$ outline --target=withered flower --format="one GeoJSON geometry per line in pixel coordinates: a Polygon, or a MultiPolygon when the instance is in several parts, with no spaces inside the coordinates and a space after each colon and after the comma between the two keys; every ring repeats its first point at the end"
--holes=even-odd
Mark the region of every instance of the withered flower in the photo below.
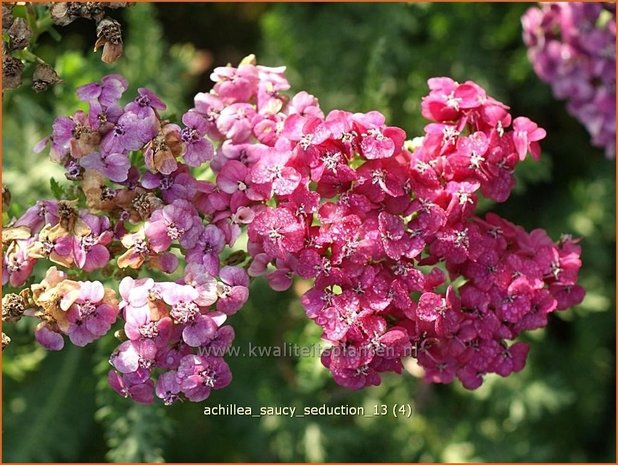
{"type": "Polygon", "coordinates": [[[14,5],[12,4],[7,5],[6,3],[2,3],[2,29],[4,30],[8,30],[11,26],[14,20],[14,15],[13,17],[12,12],[14,5]]]}
{"type": "Polygon", "coordinates": [[[131,219],[138,221],[142,221],[147,220],[154,211],[163,208],[163,201],[154,194],[149,192],[142,192],[136,194],[131,203],[132,210],[131,219]],[[136,215],[132,214],[136,212],[136,215]]]}
{"type": "Polygon", "coordinates": [[[32,35],[32,31],[26,20],[19,17],[14,19],[12,24],[7,32],[9,39],[9,50],[19,50],[25,48],[29,45],[32,35]]]}
{"type": "Polygon", "coordinates": [[[123,8],[127,6],[131,6],[136,2],[108,2],[110,3],[105,3],[105,7],[107,8],[114,9],[123,8]]]}
{"type": "Polygon", "coordinates": [[[118,257],[117,264],[119,268],[127,268],[138,269],[145,263],[150,268],[161,270],[167,273],[172,273],[178,267],[178,260],[176,256],[170,252],[157,253],[152,248],[148,241],[143,228],[134,233],[124,235],[121,240],[123,246],[128,250],[118,257]]]}
{"type": "Polygon", "coordinates": [[[72,138],[69,144],[70,153],[72,157],[78,159],[93,152],[99,144],[101,139],[100,133],[85,125],[78,121],[75,121],[76,123],[75,127],[72,131],[72,138]]]}
{"type": "Polygon", "coordinates": [[[32,234],[30,228],[25,226],[21,226],[13,227],[9,225],[2,228],[2,244],[3,246],[17,240],[25,240],[30,238],[32,234]]]}
{"type": "Polygon", "coordinates": [[[52,226],[48,224],[39,232],[37,239],[28,246],[28,256],[32,258],[43,258],[48,259],[53,262],[64,266],[69,267],[73,264],[73,260],[70,254],[58,254],[59,247],[58,243],[60,239],[67,237],[67,232],[59,224],[52,226]]]}
{"type": "Polygon", "coordinates": [[[10,344],[11,340],[3,331],[2,334],[2,351],[10,344]]]}
{"type": "Polygon", "coordinates": [[[50,4],[49,13],[55,25],[66,26],[78,18],[93,19],[98,21],[104,17],[104,8],[106,4],[102,2],[59,2],[50,4]]]}
{"type": "Polygon", "coordinates": [[[146,149],[144,155],[147,168],[154,173],[158,172],[167,175],[173,173],[178,167],[176,159],[183,153],[184,147],[181,136],[180,129],[177,125],[168,123],[162,126],[158,133],[153,140],[146,145],[146,149]]]}
{"type": "Polygon", "coordinates": [[[103,62],[110,64],[115,62],[123,53],[123,46],[122,31],[120,23],[114,19],[106,17],[98,22],[97,27],[97,40],[94,47],[95,53],[100,47],[104,47],[101,58],[103,62]]]}
{"type": "Polygon", "coordinates": [[[62,81],[56,72],[50,65],[43,63],[38,63],[35,68],[33,75],[33,79],[32,88],[37,92],[41,92],[47,90],[50,86],[62,81]]]}
{"type": "Polygon", "coordinates": [[[129,267],[137,270],[146,261],[149,256],[154,254],[148,242],[142,227],[138,232],[131,234],[127,234],[120,240],[126,249],[127,249],[125,253],[118,257],[117,264],[119,268],[124,268],[129,267]]]}
{"type": "Polygon", "coordinates": [[[2,187],[2,205],[3,211],[5,211],[9,208],[11,201],[11,194],[7,186],[3,184],[2,187]]]}
{"type": "Polygon", "coordinates": [[[12,56],[5,51],[3,55],[3,67],[2,71],[3,81],[2,79],[3,89],[14,89],[20,86],[22,82],[22,77],[24,66],[20,60],[12,56]]]}
{"type": "Polygon", "coordinates": [[[10,293],[3,296],[2,301],[2,322],[8,322],[13,323],[19,321],[23,315],[27,307],[27,303],[25,299],[19,294],[10,293]]]}
{"type": "Polygon", "coordinates": [[[67,331],[69,327],[69,323],[65,311],[61,308],[60,303],[61,299],[71,291],[79,289],[79,283],[74,281],[68,280],[66,274],[60,271],[54,265],[48,270],[44,279],[38,284],[31,285],[33,300],[35,304],[43,309],[43,319],[58,326],[63,331],[67,331]]]}
{"type": "Polygon", "coordinates": [[[59,226],[70,235],[89,235],[90,229],[86,223],[80,218],[76,207],[77,201],[71,201],[63,200],[58,202],[58,214],[60,219],[59,226]]]}
{"type": "Polygon", "coordinates": [[[96,170],[86,169],[83,173],[81,188],[86,198],[87,205],[91,209],[111,212],[116,210],[121,211],[129,209],[132,201],[136,194],[135,190],[125,189],[113,189],[105,185],[106,178],[96,170]]]}

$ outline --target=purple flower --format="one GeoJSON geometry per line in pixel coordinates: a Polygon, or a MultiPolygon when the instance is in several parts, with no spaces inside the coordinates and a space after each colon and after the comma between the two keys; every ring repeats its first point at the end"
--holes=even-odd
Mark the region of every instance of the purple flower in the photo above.
{"type": "Polygon", "coordinates": [[[245,191],[247,188],[247,180],[248,168],[242,163],[236,160],[228,160],[225,164],[217,176],[217,185],[224,193],[232,194],[238,191],[245,191]]]}
{"type": "Polygon", "coordinates": [[[187,355],[181,359],[177,374],[177,379],[183,392],[189,400],[196,402],[202,401],[208,398],[212,389],[220,389],[226,387],[231,381],[232,376],[228,366],[223,359],[215,357],[205,357],[197,355],[187,355]]]}
{"type": "Polygon", "coordinates": [[[130,398],[139,403],[150,404],[154,399],[154,384],[150,377],[148,370],[141,369],[133,373],[120,374],[111,369],[108,374],[108,381],[110,385],[117,393],[126,398],[130,398]]]}
{"type": "Polygon", "coordinates": [[[28,249],[29,245],[33,242],[33,238],[29,240],[20,240],[11,242],[3,256],[3,264],[2,281],[4,285],[8,283],[13,287],[19,287],[23,285],[30,276],[37,260],[29,256],[28,249]]]}
{"type": "Polygon", "coordinates": [[[221,111],[225,107],[220,97],[211,93],[206,93],[200,92],[194,97],[195,110],[205,117],[206,123],[206,134],[213,139],[219,140],[223,137],[217,128],[217,120],[221,111]]]}
{"type": "Polygon", "coordinates": [[[194,207],[189,202],[179,199],[161,209],[154,211],[144,228],[145,233],[150,245],[155,252],[161,252],[167,250],[170,246],[172,242],[178,240],[183,247],[192,247],[197,239],[196,235],[201,231],[197,228],[198,220],[194,207]]]}
{"type": "Polygon", "coordinates": [[[161,375],[157,381],[155,389],[156,395],[161,399],[162,399],[165,405],[171,405],[178,400],[179,400],[180,396],[181,387],[178,380],[176,371],[167,371],[161,375]]]}
{"type": "Polygon", "coordinates": [[[120,309],[124,309],[126,307],[132,307],[136,308],[143,307],[147,305],[151,296],[156,295],[158,291],[155,288],[155,284],[153,278],[144,278],[136,280],[129,276],[127,276],[120,281],[119,290],[120,294],[123,300],[120,304],[120,309]]]}
{"type": "Polygon", "coordinates": [[[236,103],[223,108],[217,120],[217,129],[235,144],[243,143],[248,139],[251,134],[251,121],[255,114],[255,111],[252,105],[244,103],[236,103]]]}
{"type": "Polygon", "coordinates": [[[120,183],[127,180],[129,171],[131,164],[129,159],[126,153],[116,153],[94,152],[78,160],[80,165],[85,168],[93,169],[101,173],[112,181],[120,183]]]}
{"type": "Polygon", "coordinates": [[[110,330],[112,324],[116,321],[118,310],[112,291],[104,288],[100,282],[92,282],[86,281],[79,283],[79,287],[65,294],[60,302],[60,306],[66,313],[66,317],[69,323],[67,333],[72,343],[78,346],[82,347],[104,335],[110,330]]]}
{"type": "Polygon", "coordinates": [[[207,342],[215,335],[218,325],[213,318],[202,313],[195,301],[200,297],[198,291],[191,286],[187,285],[181,285],[174,283],[161,283],[161,293],[164,300],[167,304],[171,306],[170,315],[175,324],[182,325],[182,338],[185,343],[192,347],[198,347],[207,342]]]}
{"type": "Polygon", "coordinates": [[[147,142],[154,138],[158,130],[158,123],[154,116],[145,118],[131,112],[125,112],[118,120],[116,124],[103,138],[101,142],[101,146],[106,153],[121,153],[129,151],[141,149],[147,142]]]}
{"type": "Polygon", "coordinates": [[[48,323],[42,322],[37,325],[34,334],[37,342],[47,350],[56,351],[62,350],[64,346],[64,339],[61,334],[57,332],[50,329],[48,323]]]}
{"type": "Polygon", "coordinates": [[[236,68],[229,66],[215,68],[210,77],[215,83],[214,89],[217,95],[226,101],[232,103],[237,101],[242,102],[248,101],[255,94],[259,80],[257,66],[250,64],[241,64],[236,68]]]}
{"type": "Polygon", "coordinates": [[[226,324],[226,326],[221,326],[207,344],[202,347],[202,355],[207,355],[219,357],[223,357],[231,346],[235,336],[234,328],[226,324]]]}
{"type": "Polygon", "coordinates": [[[90,126],[102,133],[111,129],[117,122],[124,112],[124,110],[119,106],[115,104],[108,107],[104,106],[96,101],[91,101],[89,110],[88,119],[90,126]]]}
{"type": "Polygon", "coordinates": [[[187,252],[186,258],[188,263],[194,263],[203,265],[208,273],[212,276],[218,276],[220,264],[220,255],[225,246],[225,237],[218,227],[214,225],[207,225],[203,230],[194,247],[187,252]]]}
{"type": "Polygon", "coordinates": [[[69,153],[69,145],[73,135],[73,131],[76,127],[76,123],[71,118],[63,116],[55,119],[52,128],[51,140],[52,144],[50,156],[53,162],[62,162],[69,153]]]}
{"type": "Polygon", "coordinates": [[[68,238],[72,243],[72,256],[75,264],[81,269],[87,271],[91,271],[105,267],[110,259],[110,253],[106,247],[112,240],[113,233],[110,229],[110,222],[108,218],[89,214],[84,214],[81,219],[88,225],[90,231],[87,235],[77,236],[68,238]]]}
{"type": "Polygon", "coordinates": [[[127,307],[125,310],[125,321],[124,329],[127,336],[130,340],[137,341],[145,339],[152,339],[158,347],[163,347],[168,341],[171,335],[172,329],[172,320],[168,317],[164,317],[154,321],[151,317],[151,310],[149,306],[144,306],[140,307],[127,307]]]}
{"type": "Polygon", "coordinates": [[[156,174],[148,172],[143,175],[141,182],[142,186],[147,189],[160,189],[163,200],[167,203],[172,203],[177,199],[181,199],[193,201],[197,192],[198,186],[197,182],[189,172],[186,166],[182,165],[175,171],[169,175],[156,174]]]}
{"type": "Polygon", "coordinates": [[[221,282],[217,284],[219,299],[217,302],[217,310],[229,315],[236,313],[244,305],[248,299],[249,293],[249,277],[245,271],[241,267],[227,266],[221,269],[220,274],[221,282]]]}
{"type": "Polygon", "coordinates": [[[181,132],[181,139],[186,145],[186,150],[183,156],[187,165],[194,167],[200,166],[203,163],[212,159],[214,155],[214,149],[211,143],[203,137],[208,129],[208,124],[205,118],[195,111],[189,111],[182,116],[182,121],[186,127],[181,132]]]}
{"type": "Polygon", "coordinates": [[[125,111],[136,114],[141,119],[148,119],[156,117],[156,110],[165,110],[167,107],[154,92],[146,88],[138,88],[138,95],[133,102],[131,102],[125,106],[125,111]]]}
{"type": "Polygon", "coordinates": [[[134,341],[130,340],[124,342],[117,347],[110,357],[110,362],[115,369],[124,374],[130,373],[134,373],[142,369],[148,370],[153,366],[158,349],[154,341],[146,338],[134,341]]]}
{"type": "Polygon", "coordinates": [[[77,89],[77,96],[83,101],[90,102],[97,101],[101,106],[110,107],[116,104],[122,95],[128,88],[128,83],[124,77],[118,74],[113,74],[103,77],[100,84],[96,83],[92,83],[82,86],[77,89]]]}
{"type": "Polygon", "coordinates": [[[198,297],[194,300],[196,304],[202,307],[208,307],[215,303],[217,299],[217,282],[215,278],[209,274],[207,266],[197,263],[188,263],[185,269],[185,275],[184,279],[185,283],[195,288],[198,293],[198,297]]]}
{"type": "Polygon", "coordinates": [[[189,347],[199,347],[209,342],[216,334],[218,326],[214,320],[208,315],[201,314],[186,322],[182,335],[183,340],[189,347]]]}
{"type": "Polygon", "coordinates": [[[44,225],[48,224],[52,226],[56,225],[59,221],[58,210],[58,204],[56,201],[42,200],[38,200],[35,205],[26,210],[16,222],[14,227],[23,226],[28,227],[33,234],[39,232],[44,225]]]}

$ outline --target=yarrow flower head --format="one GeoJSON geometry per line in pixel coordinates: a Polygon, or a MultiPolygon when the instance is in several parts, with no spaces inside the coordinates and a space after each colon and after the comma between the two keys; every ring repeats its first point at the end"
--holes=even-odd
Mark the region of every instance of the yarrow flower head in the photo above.
{"type": "Polygon", "coordinates": [[[594,146],[603,147],[608,158],[615,158],[616,116],[615,100],[616,96],[616,9],[615,4],[596,2],[550,2],[531,8],[522,16],[523,34],[524,41],[528,48],[528,56],[537,75],[544,81],[550,84],[556,98],[567,101],[567,110],[584,125],[590,134],[594,146]]]}
{"type": "Polygon", "coordinates": [[[182,400],[201,401],[231,382],[231,372],[224,358],[236,335],[229,323],[249,299],[250,279],[263,275],[274,290],[288,290],[296,277],[312,281],[301,300],[308,318],[320,326],[331,347],[321,358],[338,384],[354,389],[380,384],[384,372],[402,373],[404,357],[414,356],[428,382],[447,383],[457,378],[470,390],[479,386],[488,372],[505,376],[524,367],[528,346],[515,340],[524,331],[546,326],[550,312],[569,308],[583,300],[584,291],[577,283],[581,251],[578,241],[567,237],[554,244],[543,230],[526,231],[491,213],[482,219],[474,214],[479,195],[503,203],[514,189],[514,168],[529,155],[538,159],[545,131],[527,117],[512,118],[508,109],[473,82],[458,83],[446,77],[429,79],[429,93],[421,103],[422,114],[430,120],[422,137],[410,142],[402,128],[389,126],[380,112],[358,113],[334,110],[324,115],[316,98],[303,91],[290,96],[284,69],[259,66],[251,55],[236,68],[228,66],[213,70],[214,90],[198,94],[179,124],[161,118],[166,106],[155,93],[143,87],[128,105],[119,103],[129,84],[116,74],[77,90],[90,111],[58,118],[38,150],[50,143],[52,160],[63,165],[78,200],[40,201],[3,231],[3,283],[17,288],[27,283],[38,260],[54,263],[43,280],[7,300],[6,322],[29,316],[40,320],[34,335],[48,350],[62,349],[65,334],[73,344],[83,346],[108,333],[119,316],[118,346],[111,355],[108,382],[120,395],[144,404],[159,399],[167,405],[182,400]],[[95,270],[118,283],[119,295],[85,276],[95,270]],[[236,245],[244,229],[248,236],[246,251],[236,245]],[[179,280],[164,279],[176,271],[179,280]],[[154,269],[161,278],[147,277],[154,269]]]}

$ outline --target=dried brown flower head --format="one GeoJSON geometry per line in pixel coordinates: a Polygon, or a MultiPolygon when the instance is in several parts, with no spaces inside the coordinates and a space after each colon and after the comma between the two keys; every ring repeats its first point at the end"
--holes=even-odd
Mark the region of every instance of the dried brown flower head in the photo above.
{"type": "Polygon", "coordinates": [[[5,211],[9,208],[11,201],[11,193],[6,185],[2,184],[2,205],[3,211],[5,211]]]}
{"type": "Polygon", "coordinates": [[[2,29],[4,30],[8,30],[11,26],[14,20],[14,15],[13,17],[12,12],[14,5],[10,4],[8,5],[4,3],[2,3],[2,29]]]}
{"type": "Polygon", "coordinates": [[[56,72],[50,65],[44,63],[40,63],[36,65],[33,75],[33,79],[32,88],[37,92],[41,92],[47,90],[50,86],[55,84],[61,81],[61,80],[56,72]]]}
{"type": "Polygon", "coordinates": [[[32,31],[26,20],[18,17],[14,19],[10,27],[7,32],[9,39],[9,50],[19,50],[25,48],[29,45],[32,35],[32,31]]]}
{"type": "Polygon", "coordinates": [[[98,21],[104,17],[104,8],[106,4],[102,2],[59,2],[50,4],[49,13],[55,25],[66,26],[78,18],[93,19],[98,21]]]}
{"type": "Polygon", "coordinates": [[[3,89],[14,89],[20,86],[22,82],[22,77],[24,66],[21,60],[13,57],[7,53],[3,53],[3,70],[3,82],[2,80],[3,89]]]}
{"type": "Polygon", "coordinates": [[[19,321],[27,308],[27,304],[25,300],[22,296],[18,294],[11,293],[3,296],[2,301],[2,322],[9,322],[13,323],[19,321]]]}
{"type": "Polygon", "coordinates": [[[3,331],[2,334],[2,351],[10,344],[11,340],[3,331]]]}
{"type": "Polygon", "coordinates": [[[110,64],[115,62],[123,53],[123,46],[122,31],[120,23],[114,19],[106,17],[97,23],[97,41],[95,42],[94,51],[96,52],[99,48],[103,47],[103,50],[101,58],[103,62],[110,64]]]}

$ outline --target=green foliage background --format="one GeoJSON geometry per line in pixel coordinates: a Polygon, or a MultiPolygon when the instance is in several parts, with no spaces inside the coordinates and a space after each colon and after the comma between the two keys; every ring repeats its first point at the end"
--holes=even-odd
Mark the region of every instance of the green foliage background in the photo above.
{"type": "MultiPolygon", "coordinates": [[[[115,65],[107,66],[88,50],[92,38],[80,25],[67,29],[60,44],[48,38],[40,43],[38,53],[55,66],[64,81],[46,94],[34,95],[27,85],[3,97],[3,178],[15,200],[8,214],[15,217],[38,198],[50,197],[49,176],[62,183],[62,170],[30,149],[49,131],[54,117],[75,110],[74,88],[110,72],[122,72],[134,87],[150,86],[165,99],[171,116],[190,106],[193,93],[207,88],[208,72],[196,73],[207,57],[216,67],[256,51],[262,65],[287,65],[293,88],[316,94],[325,110],[340,107],[355,111],[379,109],[411,136],[423,134],[419,106],[429,77],[443,75],[460,80],[472,79],[486,87],[489,93],[512,106],[513,114],[529,116],[549,131],[541,163],[526,162],[519,172],[520,188],[505,205],[482,204],[527,228],[545,227],[555,239],[562,231],[583,237],[582,282],[589,292],[581,306],[553,316],[548,327],[526,336],[532,346],[527,369],[506,379],[491,376],[479,390],[470,393],[459,386],[426,385],[412,375],[386,376],[382,385],[356,393],[337,387],[316,358],[230,358],[234,382],[201,404],[185,403],[168,408],[138,406],[115,395],[106,384],[107,356],[115,343],[111,336],[84,350],[70,347],[59,353],[47,353],[34,345],[28,321],[5,329],[14,341],[3,355],[3,461],[608,461],[615,459],[615,163],[604,159],[601,151],[590,147],[588,135],[533,73],[522,44],[519,18],[529,4],[442,4],[225,4],[137,5],[119,14],[126,29],[126,54],[115,65]],[[233,404],[252,407],[341,405],[364,406],[370,413],[376,404],[412,404],[413,418],[373,417],[254,418],[202,415],[204,405],[233,404]]],[[[239,345],[316,344],[320,330],[307,320],[293,291],[275,294],[260,280],[253,285],[250,303],[232,319],[239,345]]]]}

